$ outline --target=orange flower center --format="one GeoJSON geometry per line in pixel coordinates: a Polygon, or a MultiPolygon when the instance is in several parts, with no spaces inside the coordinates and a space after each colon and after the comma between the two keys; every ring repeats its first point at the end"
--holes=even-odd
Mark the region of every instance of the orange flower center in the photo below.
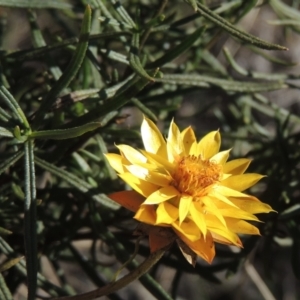
{"type": "Polygon", "coordinates": [[[174,173],[172,174],[173,180],[173,185],[182,193],[188,194],[196,197],[205,196],[208,192],[211,186],[216,183],[220,181],[222,173],[222,166],[211,161],[202,159],[202,156],[187,155],[189,156],[179,157],[177,160],[177,164],[174,173]]]}

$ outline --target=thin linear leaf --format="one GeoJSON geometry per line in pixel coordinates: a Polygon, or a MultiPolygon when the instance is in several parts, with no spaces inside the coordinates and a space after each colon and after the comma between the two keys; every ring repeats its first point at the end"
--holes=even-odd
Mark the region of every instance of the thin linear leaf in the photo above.
{"type": "Polygon", "coordinates": [[[51,130],[41,131],[32,132],[28,137],[28,138],[35,139],[50,139],[61,140],[73,138],[80,136],[90,131],[92,131],[102,126],[102,122],[95,122],[93,123],[88,123],[81,126],[72,128],[64,129],[51,130]]]}
{"type": "Polygon", "coordinates": [[[67,171],[57,167],[56,166],[45,161],[37,157],[35,157],[35,161],[37,165],[64,180],[77,189],[83,193],[90,193],[92,198],[96,201],[102,204],[111,209],[118,209],[120,206],[113,201],[104,194],[100,193],[95,193],[95,188],[91,185],[78,177],[75,175],[67,171]]]}
{"type": "Polygon", "coordinates": [[[2,85],[0,87],[0,97],[6,104],[11,110],[13,113],[18,119],[24,127],[24,128],[29,129],[30,127],[26,117],[23,111],[16,100],[15,99],[9,91],[2,85]]]}
{"type": "Polygon", "coordinates": [[[0,174],[7,170],[10,166],[14,165],[24,154],[24,152],[22,151],[18,151],[18,152],[14,154],[10,157],[0,164],[0,174]]]}
{"type": "MultiPolygon", "coordinates": [[[[48,281],[47,280],[44,276],[39,273],[37,275],[38,282],[38,286],[48,293],[52,296],[54,297],[56,296],[60,296],[69,295],[69,293],[61,288],[48,281]]],[[[12,257],[16,256],[16,255],[14,251],[6,241],[0,236],[0,248],[1,252],[7,256],[12,257]]],[[[14,266],[21,275],[26,276],[27,276],[26,265],[26,264],[25,260],[20,260],[19,263],[14,266]]]]}
{"type": "Polygon", "coordinates": [[[42,0],[44,1],[36,0],[0,0],[0,6],[4,6],[16,8],[27,8],[44,9],[48,8],[61,9],[71,9],[72,7],[73,6],[68,3],[64,3],[63,1],[51,0],[42,0]]]}
{"type": "Polygon", "coordinates": [[[85,57],[88,44],[88,38],[90,30],[91,20],[91,11],[90,6],[87,6],[84,16],[81,29],[79,41],[74,54],[69,64],[63,74],[60,78],[51,89],[43,100],[39,109],[37,112],[34,122],[35,125],[39,125],[45,114],[50,108],[53,103],[55,102],[56,98],[62,90],[68,86],[79,70],[82,63],[85,57]]]}
{"type": "Polygon", "coordinates": [[[154,78],[149,75],[145,70],[142,63],[141,62],[138,53],[139,55],[139,33],[134,33],[132,37],[130,52],[129,57],[129,61],[130,65],[135,72],[140,76],[151,81],[154,81],[154,78]]]}
{"type": "Polygon", "coordinates": [[[20,260],[24,258],[24,256],[20,256],[22,257],[13,258],[6,261],[0,265],[0,272],[2,272],[9,269],[14,266],[18,263],[19,263],[20,260]]]}
{"type": "Polygon", "coordinates": [[[275,82],[267,82],[263,83],[251,82],[240,81],[221,79],[216,78],[207,76],[198,75],[194,74],[195,75],[170,74],[165,74],[163,78],[156,79],[157,82],[162,82],[174,84],[205,87],[208,88],[213,86],[217,86],[224,90],[228,92],[251,92],[251,93],[255,92],[270,91],[274,90],[287,88],[287,84],[283,82],[279,81],[275,82]]]}
{"type": "Polygon", "coordinates": [[[136,28],[136,24],[119,1],[111,0],[110,0],[116,10],[120,16],[123,20],[125,22],[130,26],[133,28],[136,28]]]}
{"type": "Polygon", "coordinates": [[[0,126],[0,136],[9,137],[14,137],[13,133],[9,130],[6,128],[0,126]]]}
{"type": "MultiPolygon", "coordinates": [[[[59,49],[66,47],[70,45],[77,44],[79,43],[79,38],[75,37],[74,37],[59,42],[51,45],[49,45],[35,49],[26,50],[18,51],[11,53],[9,53],[3,57],[9,62],[19,60],[17,61],[22,61],[27,59],[31,59],[35,60],[38,57],[42,56],[46,53],[54,50],[59,49]]],[[[118,32],[109,32],[91,35],[88,37],[89,41],[96,41],[104,39],[114,39],[118,37],[131,36],[131,33],[127,31],[122,31],[118,32]]]]}
{"type": "Polygon", "coordinates": [[[269,43],[263,40],[243,31],[237,28],[230,23],[226,20],[206,7],[206,6],[198,1],[198,12],[204,17],[222,28],[230,34],[239,39],[247,43],[249,43],[263,49],[270,50],[289,50],[286,47],[275,44],[269,43]]]}
{"type": "Polygon", "coordinates": [[[6,300],[13,300],[13,297],[8,287],[2,274],[0,272],[0,287],[1,299],[6,300]]]}
{"type": "Polygon", "coordinates": [[[38,266],[37,255],[37,242],[36,219],[36,195],[35,178],[34,155],[34,141],[29,140],[24,143],[24,155],[25,163],[24,167],[25,171],[25,191],[24,214],[24,219],[25,227],[24,231],[26,260],[26,264],[28,280],[28,300],[32,300],[36,299],[37,279],[38,266]]]}
{"type": "Polygon", "coordinates": [[[148,65],[147,64],[147,68],[155,68],[160,67],[169,62],[173,60],[186,51],[201,37],[204,32],[206,28],[206,27],[202,26],[202,27],[198,29],[182,41],[181,43],[165,53],[162,57],[153,62],[148,65]]]}

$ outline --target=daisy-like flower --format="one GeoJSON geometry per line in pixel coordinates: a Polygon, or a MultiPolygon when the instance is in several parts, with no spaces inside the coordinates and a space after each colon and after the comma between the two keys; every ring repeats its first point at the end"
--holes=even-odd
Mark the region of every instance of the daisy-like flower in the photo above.
{"type": "MultiPolygon", "coordinates": [[[[150,119],[144,118],[141,128],[141,133],[145,150],[137,150],[127,145],[117,145],[121,155],[110,153],[106,155],[110,164],[118,173],[120,178],[132,187],[133,191],[123,191],[108,195],[123,206],[135,212],[134,218],[145,224],[170,228],[176,237],[195,253],[210,263],[215,255],[214,242],[242,247],[241,240],[237,234],[244,234],[259,235],[259,230],[247,221],[259,221],[254,214],[271,212],[272,208],[255,197],[242,192],[257,183],[264,176],[252,173],[244,174],[250,163],[249,159],[237,159],[227,162],[230,150],[220,151],[221,137],[219,131],[214,131],[209,133],[197,142],[193,129],[189,127],[180,132],[176,124],[171,122],[166,141],[156,126],[150,119]]],[[[153,231],[150,235],[150,245],[152,251],[169,243],[170,238],[163,234],[158,234],[153,231]],[[151,238],[156,246],[151,247],[151,238]]]]}

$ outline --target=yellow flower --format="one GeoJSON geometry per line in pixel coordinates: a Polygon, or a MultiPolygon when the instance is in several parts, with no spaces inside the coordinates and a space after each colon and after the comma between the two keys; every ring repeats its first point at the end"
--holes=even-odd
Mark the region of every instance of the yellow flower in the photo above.
{"type": "MultiPolygon", "coordinates": [[[[172,121],[169,129],[168,138],[165,140],[159,130],[153,122],[145,118],[141,127],[141,132],[145,150],[137,150],[127,145],[118,145],[121,155],[110,153],[106,155],[109,162],[119,175],[135,191],[124,191],[112,194],[111,198],[127,208],[135,212],[134,218],[143,223],[158,226],[172,228],[177,237],[182,241],[194,252],[210,263],[215,256],[214,242],[242,247],[242,244],[237,234],[245,234],[258,235],[260,230],[246,221],[259,221],[254,214],[271,212],[273,208],[254,197],[241,192],[257,183],[264,176],[252,173],[244,174],[250,163],[250,159],[238,159],[227,162],[230,150],[219,152],[221,141],[220,131],[214,131],[209,133],[197,142],[193,129],[189,127],[180,132],[176,124],[172,121]]],[[[160,240],[164,238],[160,235],[160,240]]]]}

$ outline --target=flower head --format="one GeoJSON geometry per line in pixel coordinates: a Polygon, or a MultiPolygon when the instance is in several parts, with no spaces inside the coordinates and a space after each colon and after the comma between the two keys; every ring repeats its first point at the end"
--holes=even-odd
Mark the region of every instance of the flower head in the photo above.
{"type": "MultiPolygon", "coordinates": [[[[180,132],[176,124],[172,121],[169,129],[168,138],[165,140],[159,130],[153,122],[145,117],[141,127],[141,132],[145,150],[137,150],[127,145],[119,145],[120,155],[111,153],[106,155],[107,159],[120,176],[135,191],[123,191],[109,195],[111,198],[127,208],[135,212],[134,218],[145,224],[172,229],[180,243],[184,242],[192,251],[210,263],[215,256],[214,242],[242,247],[242,244],[237,234],[245,234],[258,235],[260,230],[246,221],[259,221],[254,214],[271,212],[273,208],[254,197],[242,192],[257,183],[264,176],[253,173],[243,174],[250,163],[250,159],[238,159],[227,162],[230,150],[219,152],[221,141],[220,131],[214,131],[209,133],[197,142],[193,129],[189,127],[180,132]]],[[[164,234],[151,233],[150,241],[158,237],[162,246],[167,239],[164,234]]],[[[153,245],[152,250],[158,247],[153,245]]]]}

